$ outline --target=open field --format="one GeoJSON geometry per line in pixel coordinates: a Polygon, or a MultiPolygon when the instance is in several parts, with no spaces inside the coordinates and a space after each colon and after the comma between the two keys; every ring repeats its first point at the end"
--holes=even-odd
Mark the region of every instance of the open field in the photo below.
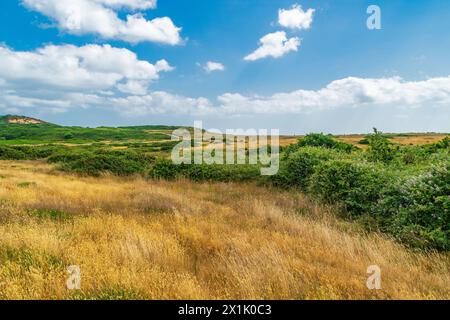
{"type": "Polygon", "coordinates": [[[109,176],[98,178],[85,178],[62,173],[42,162],[2,161],[0,167],[0,299],[200,299],[414,299],[450,299],[450,258],[448,254],[415,253],[377,233],[366,234],[355,224],[341,221],[334,216],[335,207],[319,205],[299,193],[258,187],[253,184],[194,183],[183,180],[171,182],[148,182],[139,177],[120,178],[109,176]],[[80,265],[82,274],[81,291],[67,291],[66,286],[68,265],[80,265]],[[366,286],[368,265],[380,265],[382,272],[382,290],[368,290],[366,286]]]}
{"type": "MultiPolygon", "coordinates": [[[[436,143],[444,139],[449,134],[429,133],[412,133],[408,134],[391,134],[387,135],[389,139],[392,143],[404,146],[412,145],[417,146],[436,143]]],[[[350,143],[356,146],[364,149],[368,146],[360,143],[366,138],[366,135],[339,135],[335,137],[342,142],[350,143]]]]}
{"type": "MultiPolygon", "coordinates": [[[[0,299],[450,299],[450,197],[450,137],[436,134],[385,134],[376,130],[372,135],[337,136],[314,134],[300,137],[280,136],[281,151],[270,155],[280,157],[278,172],[272,176],[261,176],[262,164],[228,165],[185,164],[177,166],[168,158],[178,141],[170,141],[172,127],[154,126],[97,129],[59,126],[18,117],[26,122],[0,123],[0,299]],[[368,266],[380,266],[382,273],[382,290],[369,290],[366,285],[368,266]],[[81,268],[81,290],[67,290],[68,267],[75,265],[81,268]]],[[[201,149],[201,144],[191,140],[191,151],[201,149]]],[[[245,153],[252,147],[247,140],[245,153]]]]}

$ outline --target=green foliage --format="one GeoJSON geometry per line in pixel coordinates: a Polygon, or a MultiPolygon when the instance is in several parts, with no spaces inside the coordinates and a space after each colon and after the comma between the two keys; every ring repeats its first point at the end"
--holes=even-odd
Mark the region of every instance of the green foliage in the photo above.
{"type": "Polygon", "coordinates": [[[190,179],[194,181],[211,181],[228,182],[232,182],[255,181],[261,177],[260,167],[256,165],[209,165],[203,164],[201,165],[189,165],[182,168],[182,172],[183,176],[190,179]]]}
{"type": "Polygon", "coordinates": [[[283,161],[281,161],[279,173],[271,178],[272,183],[277,186],[285,188],[290,188],[294,187],[304,190],[308,187],[310,177],[314,174],[316,166],[325,161],[331,159],[332,155],[331,151],[321,148],[305,147],[297,151],[288,153],[283,155],[283,161]]]}
{"type": "Polygon", "coordinates": [[[75,150],[62,153],[51,156],[48,160],[49,162],[60,163],[60,168],[67,171],[94,176],[98,176],[103,173],[107,172],[121,176],[127,176],[136,174],[140,174],[144,175],[149,169],[155,160],[154,156],[144,154],[126,150],[122,151],[114,150],[79,151],[75,150]]]}
{"type": "Polygon", "coordinates": [[[59,210],[39,209],[28,210],[29,215],[41,219],[45,219],[61,221],[70,219],[71,215],[65,212],[59,210]]]}
{"type": "Polygon", "coordinates": [[[28,156],[23,152],[14,148],[4,146],[0,146],[0,159],[3,160],[23,160],[27,159],[28,156]]]}
{"type": "Polygon", "coordinates": [[[395,148],[386,136],[383,135],[383,133],[374,128],[374,133],[368,137],[369,145],[368,151],[367,155],[369,160],[375,162],[382,162],[387,163],[392,160],[395,156],[398,149],[395,148]]]}
{"type": "Polygon", "coordinates": [[[44,146],[0,146],[0,160],[30,160],[43,159],[48,157],[59,150],[60,150],[64,147],[59,147],[50,145],[44,146]]]}
{"type": "Polygon", "coordinates": [[[150,131],[152,126],[144,129],[120,128],[108,128],[104,127],[100,128],[64,127],[51,124],[12,124],[0,123],[0,144],[31,144],[41,143],[62,142],[79,143],[83,143],[97,141],[109,141],[114,140],[118,141],[133,140],[163,140],[170,139],[169,135],[150,131]]]}
{"type": "Polygon", "coordinates": [[[327,203],[343,203],[347,212],[353,217],[358,217],[371,210],[372,205],[380,199],[380,191],[387,182],[388,178],[386,172],[374,165],[365,163],[356,163],[351,161],[341,160],[326,161],[319,165],[311,179],[309,187],[310,192],[314,194],[327,203]]]}
{"type": "Polygon", "coordinates": [[[350,144],[338,141],[330,135],[327,135],[314,133],[308,135],[304,138],[299,141],[298,147],[323,147],[329,149],[334,149],[346,152],[356,151],[357,149],[356,147],[350,144]]]}
{"type": "Polygon", "coordinates": [[[443,152],[447,152],[445,153],[450,154],[450,136],[448,136],[439,142],[434,144],[424,146],[423,149],[424,149],[426,153],[431,154],[443,151],[443,152]]]}
{"type": "Polygon", "coordinates": [[[155,179],[172,180],[176,179],[180,174],[180,171],[181,167],[177,165],[176,165],[169,159],[161,158],[156,160],[156,161],[150,169],[149,171],[149,175],[150,177],[155,179]]]}
{"type": "Polygon", "coordinates": [[[449,216],[450,206],[450,183],[449,172],[450,166],[449,137],[434,145],[420,146],[408,146],[397,148],[390,144],[386,136],[376,131],[369,139],[371,147],[368,152],[358,152],[344,153],[329,148],[330,144],[325,147],[308,148],[295,145],[284,149],[281,159],[280,173],[270,179],[274,185],[286,188],[298,188],[306,191],[326,203],[337,203],[342,205],[347,216],[359,221],[370,230],[380,230],[392,235],[406,245],[423,249],[450,250],[449,244],[450,220],[449,216]]]}
{"type": "Polygon", "coordinates": [[[36,251],[26,246],[23,246],[18,248],[14,248],[7,246],[0,246],[0,264],[5,264],[11,262],[17,264],[21,271],[29,271],[34,269],[43,270],[41,271],[56,270],[56,269],[63,270],[64,268],[64,262],[60,258],[55,255],[46,252],[42,252],[36,251]]]}
{"type": "Polygon", "coordinates": [[[261,177],[259,166],[253,165],[211,165],[203,164],[199,165],[193,164],[189,164],[175,165],[170,159],[158,159],[150,170],[149,175],[150,177],[158,179],[173,180],[182,177],[198,182],[205,181],[217,181],[221,182],[244,181],[255,181],[261,177]]]}
{"type": "Polygon", "coordinates": [[[450,250],[449,235],[450,237],[450,161],[439,165],[434,166],[427,172],[417,176],[407,179],[401,180],[394,184],[392,184],[386,188],[382,199],[375,207],[374,212],[382,218],[382,225],[384,230],[397,236],[404,242],[410,243],[417,247],[428,248],[436,248],[444,250],[450,250]]]}

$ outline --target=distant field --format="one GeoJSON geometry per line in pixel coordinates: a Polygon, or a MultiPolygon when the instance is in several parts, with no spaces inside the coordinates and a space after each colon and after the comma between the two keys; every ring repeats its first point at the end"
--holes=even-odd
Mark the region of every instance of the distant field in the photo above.
{"type": "MultiPolygon", "coordinates": [[[[141,143],[170,142],[172,132],[180,127],[159,125],[147,126],[121,127],[116,128],[112,127],[85,128],[79,127],[70,127],[60,126],[48,123],[35,119],[23,117],[15,117],[11,116],[10,123],[1,122],[5,117],[0,117],[0,146],[3,145],[37,145],[56,144],[71,147],[91,145],[95,143],[100,143],[104,145],[108,145],[116,149],[127,149],[130,144],[141,143]]],[[[409,133],[411,134],[386,134],[393,143],[401,145],[422,145],[435,143],[443,139],[448,135],[435,133],[421,134],[409,133]]],[[[364,149],[368,146],[363,142],[368,135],[337,135],[336,138],[341,141],[352,144],[360,148],[364,149]]],[[[299,141],[303,136],[280,136],[280,146],[285,147],[299,141]]],[[[192,132],[192,128],[185,127],[192,132]]]]}
{"type": "MultiPolygon", "coordinates": [[[[387,135],[390,141],[396,144],[403,145],[417,145],[417,146],[435,143],[440,141],[444,139],[449,134],[431,133],[412,133],[410,134],[389,134],[387,135]]],[[[356,134],[354,135],[336,135],[335,137],[340,141],[352,144],[358,147],[363,149],[367,148],[367,145],[361,142],[365,139],[367,135],[361,134],[356,134]]],[[[304,136],[280,136],[280,144],[283,146],[287,146],[296,142],[304,136]]]]}
{"type": "MultiPolygon", "coordinates": [[[[417,146],[435,143],[440,141],[444,139],[449,134],[444,134],[428,133],[430,134],[423,133],[411,134],[387,134],[390,141],[396,144],[403,145],[417,145],[417,146]]],[[[366,148],[366,145],[360,143],[365,139],[366,135],[339,135],[335,137],[341,141],[349,143],[362,148],[366,148]]]]}

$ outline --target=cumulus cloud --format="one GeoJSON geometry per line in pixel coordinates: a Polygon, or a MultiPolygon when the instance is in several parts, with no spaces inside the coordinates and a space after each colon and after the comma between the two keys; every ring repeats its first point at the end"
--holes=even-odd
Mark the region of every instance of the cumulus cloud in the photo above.
{"type": "Polygon", "coordinates": [[[156,18],[152,20],[148,20],[140,13],[128,14],[126,20],[122,20],[118,15],[117,11],[124,8],[145,10],[156,6],[156,0],[73,0],[69,1],[53,0],[22,0],[22,2],[28,9],[39,12],[44,15],[55,21],[59,29],[75,35],[94,34],[106,39],[113,39],[120,40],[132,43],[137,43],[147,41],[173,45],[181,44],[182,40],[180,34],[181,29],[176,26],[169,17],[156,18]]]}
{"type": "Polygon", "coordinates": [[[62,112],[72,108],[91,108],[95,107],[113,110],[124,115],[137,117],[151,114],[215,116],[307,114],[329,110],[369,108],[375,110],[379,108],[390,108],[397,110],[432,107],[450,108],[450,76],[432,78],[420,81],[407,81],[399,77],[377,78],[364,78],[350,77],[334,81],[322,88],[315,90],[298,90],[290,92],[278,93],[268,96],[246,95],[238,93],[225,93],[212,100],[202,97],[194,98],[161,91],[151,92],[151,83],[159,78],[161,72],[169,71],[173,69],[167,61],[161,60],[154,64],[141,60],[132,51],[112,47],[108,45],[90,45],[78,47],[71,45],[56,46],[49,45],[35,51],[27,52],[15,51],[5,47],[0,47],[0,110],[19,110],[33,108],[43,111],[62,112]]]}
{"type": "Polygon", "coordinates": [[[428,79],[424,81],[410,82],[405,81],[398,77],[375,79],[368,79],[351,77],[334,81],[327,86],[318,90],[299,90],[287,93],[278,93],[268,97],[250,97],[237,94],[226,94],[219,97],[220,107],[228,113],[240,112],[271,114],[283,113],[287,114],[298,113],[307,113],[333,109],[350,107],[355,108],[368,106],[369,107],[385,106],[414,108],[432,105],[445,105],[450,107],[450,75],[449,77],[428,79]]]}
{"type": "Polygon", "coordinates": [[[281,31],[277,32],[268,34],[260,39],[260,47],[250,54],[245,57],[244,60],[249,61],[254,61],[268,57],[279,58],[288,53],[292,51],[297,51],[302,41],[297,37],[295,37],[288,39],[285,31],[281,31]]]}
{"type": "Polygon", "coordinates": [[[223,71],[225,70],[225,66],[222,63],[209,61],[203,67],[206,72],[209,73],[216,71],[223,71]]]}
{"type": "Polygon", "coordinates": [[[118,9],[123,8],[128,8],[133,10],[142,9],[140,10],[152,9],[156,8],[157,4],[157,0],[94,0],[92,1],[103,5],[107,7],[116,8],[118,9]]]}
{"type": "Polygon", "coordinates": [[[173,70],[166,60],[159,60],[155,65],[137,58],[136,54],[126,49],[115,48],[108,45],[88,45],[79,47],[72,45],[49,45],[32,52],[26,52],[14,51],[5,47],[0,47],[0,79],[7,83],[16,83],[16,85],[32,85],[36,84],[42,87],[72,90],[92,90],[109,89],[115,87],[122,82],[131,81],[139,81],[148,86],[150,82],[159,78],[159,72],[173,70]]]}
{"type": "Polygon", "coordinates": [[[300,29],[309,29],[311,26],[313,21],[313,17],[315,10],[313,9],[309,9],[305,12],[300,5],[296,4],[290,9],[279,9],[278,16],[278,23],[285,28],[302,30],[300,29]]]}
{"type": "Polygon", "coordinates": [[[173,115],[202,115],[214,112],[215,108],[209,100],[203,97],[197,98],[192,98],[169,93],[162,91],[158,91],[142,96],[138,96],[116,97],[107,99],[108,103],[119,113],[131,117],[138,117],[148,115],[166,114],[173,115]]]}
{"type": "Polygon", "coordinates": [[[399,110],[419,108],[433,106],[450,108],[450,76],[448,77],[434,78],[422,81],[405,81],[398,77],[370,79],[351,77],[334,81],[325,87],[317,90],[301,90],[285,93],[279,93],[269,96],[247,96],[236,93],[227,93],[218,97],[215,103],[205,98],[192,98],[175,95],[164,92],[138,97],[129,96],[125,98],[115,99],[113,104],[117,110],[128,115],[161,114],[212,115],[225,116],[264,114],[269,115],[306,114],[323,111],[347,108],[375,108],[388,107],[399,110]]]}
{"type": "Polygon", "coordinates": [[[34,51],[19,52],[5,47],[0,47],[0,86],[2,90],[4,104],[26,107],[29,106],[52,105],[49,96],[55,96],[56,105],[64,107],[68,104],[59,104],[59,100],[67,100],[86,105],[101,101],[93,101],[92,97],[108,92],[118,91],[138,95],[144,95],[148,93],[149,87],[153,81],[159,79],[160,73],[174,70],[167,61],[161,60],[153,64],[143,60],[139,60],[136,54],[126,49],[115,48],[108,45],[88,45],[79,47],[71,45],[49,45],[34,51]],[[89,100],[80,101],[80,97],[85,98],[90,96],[89,100]]]}

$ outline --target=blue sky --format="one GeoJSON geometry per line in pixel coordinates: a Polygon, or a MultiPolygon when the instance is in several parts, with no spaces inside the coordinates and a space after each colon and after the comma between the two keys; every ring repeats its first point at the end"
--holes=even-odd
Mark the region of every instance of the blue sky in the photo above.
{"type": "Polygon", "coordinates": [[[126,6],[122,0],[67,0],[74,9],[68,13],[66,8],[58,8],[54,0],[7,0],[0,3],[0,39],[3,49],[0,59],[0,113],[17,113],[38,117],[61,124],[90,126],[107,125],[170,124],[192,125],[194,120],[203,120],[206,127],[224,128],[278,128],[284,133],[303,133],[313,131],[338,133],[369,132],[374,125],[385,131],[450,131],[450,2],[439,0],[403,0],[371,1],[337,0],[331,1],[239,0],[157,0],[130,0],[126,6]],[[282,32],[295,48],[276,57],[268,56],[252,60],[244,59],[258,49],[261,37],[275,33],[278,40],[282,32]],[[314,9],[310,23],[299,27],[280,23],[279,10],[297,10],[305,16],[308,9],[314,9]],[[368,30],[366,8],[373,3],[381,8],[382,30],[368,30]],[[98,17],[105,12],[124,25],[119,28],[98,17]],[[52,67],[57,60],[77,62],[65,69],[52,67]],[[142,23],[134,25],[125,24],[128,15],[134,15],[142,23]],[[206,71],[207,62],[214,62],[224,70],[206,71]],[[88,13],[96,10],[101,14],[91,20],[88,13]],[[163,17],[167,20],[162,24],[152,19],[163,17]],[[106,46],[128,52],[107,50],[106,46]],[[148,28],[158,25],[155,34],[148,28]],[[93,49],[101,54],[92,56],[93,49]],[[162,59],[167,65],[157,65],[162,59]],[[74,20],[77,28],[71,29],[74,20]],[[48,78],[54,75],[55,82],[48,78]],[[137,55],[133,59],[128,53],[137,55]]]}

